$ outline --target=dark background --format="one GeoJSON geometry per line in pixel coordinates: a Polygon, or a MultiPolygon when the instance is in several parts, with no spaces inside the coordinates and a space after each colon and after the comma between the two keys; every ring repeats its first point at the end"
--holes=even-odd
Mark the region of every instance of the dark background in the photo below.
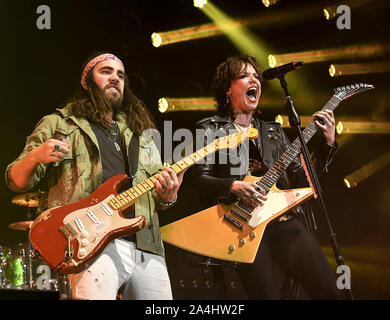
{"type": "MultiPolygon", "coordinates": [[[[0,2],[1,57],[0,110],[1,122],[0,131],[2,155],[0,159],[1,172],[22,151],[26,138],[32,131],[37,121],[43,116],[66,104],[67,99],[78,90],[82,63],[95,51],[108,51],[117,54],[124,61],[134,93],[146,103],[162,131],[164,120],[173,120],[173,129],[194,127],[196,121],[213,114],[209,112],[178,112],[162,114],[158,111],[157,100],[161,97],[191,97],[212,95],[210,85],[216,66],[228,57],[240,53],[231,41],[223,35],[154,48],[149,37],[154,31],[165,31],[208,23],[209,19],[202,11],[194,7],[191,0],[160,1],[156,0],[124,1],[115,0],[77,1],[7,1],[0,2]],[[51,8],[51,30],[40,30],[36,27],[37,7],[43,3],[51,8]]],[[[349,138],[341,147],[328,172],[321,180],[328,211],[346,262],[352,269],[352,287],[357,299],[386,299],[390,298],[389,243],[390,210],[389,165],[372,175],[352,190],[345,189],[342,178],[389,151],[389,135],[373,134],[338,136],[339,141],[349,138]]],[[[352,30],[338,30],[335,20],[324,20],[322,7],[338,3],[337,1],[323,1],[283,0],[268,9],[258,0],[223,1],[215,0],[214,4],[233,19],[284,12],[288,12],[280,20],[248,27],[251,32],[269,46],[269,53],[283,53],[332,48],[358,44],[385,43],[389,37],[389,3],[385,0],[374,1],[352,10],[352,30]],[[304,15],[302,10],[310,6],[317,7],[313,14],[304,15]]],[[[286,77],[299,115],[310,115],[324,106],[337,86],[360,82],[373,84],[376,89],[343,102],[335,112],[336,119],[350,116],[390,122],[388,90],[389,73],[360,75],[331,78],[328,73],[330,61],[318,63],[305,64],[301,69],[286,77]],[[295,79],[305,86],[294,86],[295,79]]],[[[0,245],[12,248],[27,238],[23,231],[12,230],[7,226],[13,222],[27,220],[27,208],[15,205],[11,201],[16,195],[7,188],[3,180],[0,186],[1,198],[0,245]]],[[[195,205],[191,190],[191,181],[186,179],[180,191],[179,202],[169,217],[161,217],[162,224],[193,212],[195,205]]],[[[263,98],[276,98],[279,104],[259,104],[265,120],[273,120],[276,115],[284,112],[284,98],[282,90],[271,90],[270,82],[263,83],[263,98]]],[[[316,214],[318,228],[316,235],[333,266],[333,255],[330,249],[329,234],[324,218],[317,207],[316,214]]],[[[333,62],[387,61],[390,57],[386,54],[374,58],[341,60],[333,62]]],[[[291,140],[296,138],[295,132],[287,128],[291,140]]]]}

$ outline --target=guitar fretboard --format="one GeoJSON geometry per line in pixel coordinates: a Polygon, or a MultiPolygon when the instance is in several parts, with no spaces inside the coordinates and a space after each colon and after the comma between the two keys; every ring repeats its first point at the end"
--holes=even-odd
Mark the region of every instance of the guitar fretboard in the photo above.
{"type": "MultiPolygon", "coordinates": [[[[213,143],[209,144],[170,166],[170,168],[174,170],[177,175],[184,170],[196,164],[197,162],[220,149],[227,148],[235,148],[245,139],[250,136],[250,128],[242,131],[231,134],[231,135],[215,139],[213,143]]],[[[109,201],[109,204],[115,209],[124,210],[130,206],[139,198],[155,188],[155,183],[160,172],[159,172],[133,187],[116,196],[109,201]]]]}
{"type": "MultiPolygon", "coordinates": [[[[259,185],[268,193],[272,186],[278,181],[280,177],[294,159],[301,151],[301,143],[298,137],[285,151],[280,158],[268,171],[259,182],[259,185]]],[[[305,143],[309,141],[318,129],[313,119],[302,132],[305,143]]],[[[326,110],[325,109],[333,111],[339,104],[343,100],[333,95],[327,103],[322,110],[326,110]]]]}

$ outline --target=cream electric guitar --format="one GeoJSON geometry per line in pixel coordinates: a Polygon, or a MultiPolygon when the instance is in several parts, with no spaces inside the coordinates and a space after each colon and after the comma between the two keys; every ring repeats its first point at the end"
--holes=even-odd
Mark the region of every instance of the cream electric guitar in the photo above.
{"type": "MultiPolygon", "coordinates": [[[[29,237],[34,248],[51,268],[62,273],[76,273],[81,271],[92,263],[111,240],[134,233],[144,228],[146,221],[145,216],[138,216],[134,218],[125,218],[124,214],[134,207],[135,202],[142,196],[154,189],[158,173],[146,180],[119,194],[118,193],[128,182],[128,177],[124,174],[113,176],[92,193],[89,197],[77,202],[50,209],[40,214],[34,221],[30,229],[29,237]]],[[[210,144],[170,166],[178,174],[193,165],[205,157],[221,149],[237,148],[244,140],[257,138],[258,134],[257,129],[249,129],[242,132],[237,132],[230,135],[216,139],[210,144]]]]}
{"type": "MultiPolygon", "coordinates": [[[[163,240],[168,243],[194,253],[218,259],[237,262],[252,263],[255,258],[266,226],[272,221],[314,196],[312,188],[304,188],[285,190],[281,190],[276,187],[276,183],[295,157],[301,152],[301,141],[297,138],[287,149],[280,158],[268,171],[262,178],[247,176],[243,181],[254,181],[266,191],[267,198],[263,206],[253,207],[247,205],[240,200],[230,205],[219,204],[160,228],[163,240]]],[[[340,102],[358,93],[375,88],[371,85],[363,84],[357,84],[338,88],[323,109],[334,110],[340,102]]],[[[313,120],[303,131],[303,136],[306,144],[318,129],[313,120]]]]}

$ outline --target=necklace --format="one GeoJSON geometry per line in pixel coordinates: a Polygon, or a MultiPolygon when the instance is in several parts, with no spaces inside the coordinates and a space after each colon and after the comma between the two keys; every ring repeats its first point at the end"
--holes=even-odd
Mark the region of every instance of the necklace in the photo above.
{"type": "Polygon", "coordinates": [[[117,151],[120,152],[121,150],[120,146],[119,145],[116,141],[119,133],[119,128],[116,122],[114,121],[115,130],[112,126],[109,130],[108,128],[109,132],[107,132],[106,128],[100,127],[101,128],[103,132],[114,145],[117,151]],[[112,139],[113,136],[113,141],[112,139]]]}

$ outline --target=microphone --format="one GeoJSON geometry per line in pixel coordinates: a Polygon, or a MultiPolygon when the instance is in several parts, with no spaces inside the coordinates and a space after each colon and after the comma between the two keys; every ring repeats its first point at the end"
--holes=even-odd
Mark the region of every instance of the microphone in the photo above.
{"type": "Polygon", "coordinates": [[[262,74],[262,77],[266,80],[270,80],[278,77],[296,69],[297,69],[303,65],[303,61],[294,61],[281,66],[265,70],[262,74]]]}

